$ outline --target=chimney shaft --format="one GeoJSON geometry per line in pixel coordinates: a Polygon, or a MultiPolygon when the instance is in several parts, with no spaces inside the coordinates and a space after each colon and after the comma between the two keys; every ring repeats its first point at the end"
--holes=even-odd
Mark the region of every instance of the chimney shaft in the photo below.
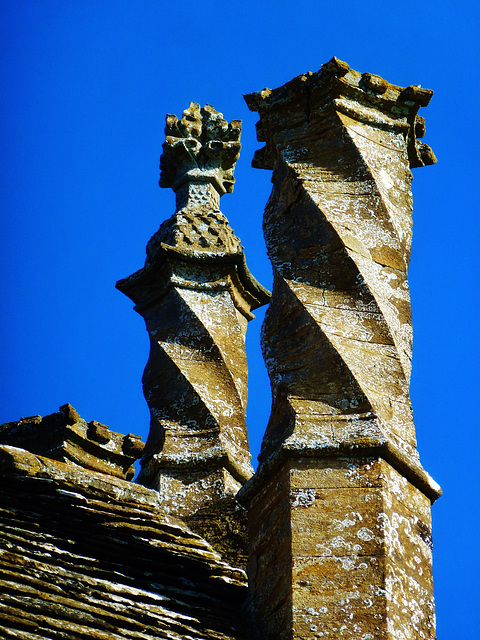
{"type": "Polygon", "coordinates": [[[253,277],[247,268],[242,246],[219,207],[220,196],[233,190],[235,163],[239,156],[241,121],[228,122],[210,105],[202,107],[193,102],[180,119],[170,114],[166,119],[166,140],[162,148],[160,186],[172,188],[176,194],[176,213],[166,221],[148,243],[145,267],[116,286],[136,303],[136,310],[144,317],[150,339],[150,355],[143,377],[144,392],[151,414],[151,424],[138,482],[159,491],[160,502],[167,513],[186,518],[225,500],[233,501],[237,491],[252,474],[245,418],[247,395],[247,366],[245,350],[245,333],[252,310],[268,302],[269,294],[253,277]]]}
{"type": "Polygon", "coordinates": [[[441,492],[421,466],[417,452],[409,388],[411,353],[411,316],[407,274],[411,241],[411,168],[436,162],[430,148],[418,141],[425,127],[417,111],[427,104],[433,92],[417,87],[399,88],[372,74],[359,74],[335,57],[317,73],[301,75],[282,87],[245,96],[248,106],[261,115],[256,132],[266,146],[255,154],[253,166],[273,170],[273,190],[264,214],[264,234],[274,273],[273,295],[263,328],[263,350],[272,385],[272,412],[261,448],[259,473],[241,490],[242,501],[249,505],[250,549],[249,566],[250,604],[256,626],[264,638],[287,639],[337,638],[411,640],[435,638],[431,559],[430,504],[441,492]]]}

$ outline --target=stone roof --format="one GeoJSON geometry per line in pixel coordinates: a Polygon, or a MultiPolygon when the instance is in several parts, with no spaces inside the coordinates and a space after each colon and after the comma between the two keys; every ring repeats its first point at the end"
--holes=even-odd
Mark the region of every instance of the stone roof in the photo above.
{"type": "Polygon", "coordinates": [[[149,639],[242,640],[239,628],[240,610],[246,595],[246,577],[243,571],[224,562],[205,540],[193,532],[181,521],[164,515],[158,505],[158,493],[129,481],[30,453],[23,449],[1,444],[0,449],[0,568],[0,589],[3,595],[0,605],[0,635],[5,638],[44,639],[149,639]]]}

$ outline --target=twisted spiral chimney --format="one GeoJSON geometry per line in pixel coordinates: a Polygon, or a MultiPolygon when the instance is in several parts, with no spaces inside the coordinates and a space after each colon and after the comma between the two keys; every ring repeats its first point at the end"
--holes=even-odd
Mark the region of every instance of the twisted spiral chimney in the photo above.
{"type": "Polygon", "coordinates": [[[263,328],[263,351],[272,386],[272,411],[261,448],[259,472],[240,492],[249,508],[250,546],[249,574],[250,604],[257,625],[266,638],[337,638],[410,640],[435,637],[431,569],[430,504],[439,494],[439,488],[421,466],[417,450],[409,389],[411,361],[411,315],[407,273],[410,254],[412,218],[411,168],[436,162],[431,149],[420,142],[425,125],[417,110],[428,103],[433,92],[416,86],[401,88],[375,75],[357,73],[336,57],[315,73],[304,74],[274,91],[268,89],[246,96],[248,106],[259,113],[258,139],[266,144],[254,157],[253,166],[273,170],[273,189],[264,214],[264,234],[275,277],[272,297],[263,328]]]}
{"type": "Polygon", "coordinates": [[[242,246],[219,207],[220,196],[233,190],[235,164],[240,152],[241,122],[234,120],[229,124],[210,104],[202,108],[193,101],[180,119],[173,115],[167,115],[161,167],[160,187],[172,187],[176,194],[176,213],[164,223],[148,243],[145,268],[117,283],[117,287],[135,302],[137,311],[144,317],[150,338],[150,355],[143,377],[144,392],[151,414],[150,430],[138,482],[158,490],[163,508],[169,513],[186,517],[215,502],[233,496],[252,473],[245,420],[247,397],[247,366],[245,350],[245,335],[248,321],[254,317],[251,311],[267,302],[270,294],[253,278],[247,267],[242,246]]]}

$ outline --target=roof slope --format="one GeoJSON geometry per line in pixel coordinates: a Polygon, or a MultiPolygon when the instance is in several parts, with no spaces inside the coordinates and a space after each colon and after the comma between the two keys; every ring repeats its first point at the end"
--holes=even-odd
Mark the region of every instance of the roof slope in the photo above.
{"type": "Polygon", "coordinates": [[[195,534],[182,522],[164,515],[158,508],[158,493],[124,480],[39,456],[11,446],[0,446],[0,588],[3,595],[0,605],[0,636],[7,638],[20,638],[31,640],[81,639],[108,640],[169,638],[173,640],[190,639],[241,640],[239,626],[242,604],[246,595],[246,577],[244,572],[225,563],[204,539],[195,534]]]}

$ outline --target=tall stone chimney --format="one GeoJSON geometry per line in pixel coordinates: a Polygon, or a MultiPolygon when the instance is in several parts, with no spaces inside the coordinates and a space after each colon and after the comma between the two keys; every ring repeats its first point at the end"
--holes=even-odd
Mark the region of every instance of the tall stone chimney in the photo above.
{"type": "Polygon", "coordinates": [[[432,583],[430,506],[441,490],[422,468],[417,451],[409,388],[411,361],[411,315],[407,273],[411,246],[412,208],[410,168],[435,163],[433,152],[418,140],[424,134],[424,120],[416,113],[429,102],[433,92],[416,85],[404,88],[390,84],[377,75],[357,73],[335,57],[318,72],[299,76],[280,88],[246,95],[248,108],[259,113],[258,139],[267,145],[256,153],[252,166],[273,170],[273,189],[263,217],[265,238],[274,273],[274,289],[263,329],[263,351],[271,381],[273,404],[260,455],[258,472],[241,491],[242,501],[249,507],[249,567],[250,608],[260,637],[278,640],[297,639],[414,640],[436,638],[432,583]]]}
{"type": "Polygon", "coordinates": [[[180,120],[174,115],[167,115],[161,167],[160,187],[172,187],[176,194],[176,212],[160,228],[148,243],[145,268],[117,283],[117,287],[135,302],[137,311],[144,317],[150,338],[150,355],[143,377],[144,392],[151,414],[151,424],[138,482],[159,491],[161,505],[167,513],[187,517],[226,498],[233,498],[241,486],[252,474],[245,419],[247,396],[247,366],[245,350],[245,335],[248,321],[254,317],[250,311],[268,302],[269,294],[251,275],[246,265],[243,249],[224,215],[219,210],[220,196],[233,190],[235,164],[240,152],[241,122],[234,120],[230,124],[209,104],[203,108],[192,102],[180,120]]]}

